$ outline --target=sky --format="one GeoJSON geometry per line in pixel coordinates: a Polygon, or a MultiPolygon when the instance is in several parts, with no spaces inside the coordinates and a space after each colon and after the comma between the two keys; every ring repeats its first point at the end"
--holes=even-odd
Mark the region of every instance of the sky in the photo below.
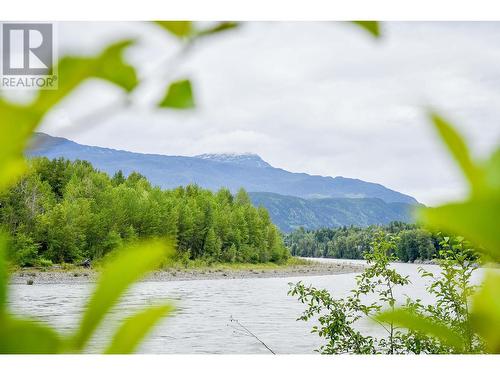
{"type": "Polygon", "coordinates": [[[190,156],[204,153],[249,152],[258,154],[271,165],[291,171],[328,176],[342,176],[380,183],[392,189],[411,195],[424,204],[432,205],[463,197],[466,192],[464,181],[438,139],[426,116],[428,108],[434,108],[453,121],[468,139],[476,157],[485,156],[500,140],[500,23],[443,23],[389,22],[382,25],[383,39],[376,40],[347,22],[290,22],[244,23],[239,29],[200,41],[187,54],[182,54],[179,42],[155,25],[144,23],[93,23],[68,22],[57,24],[58,54],[95,54],[108,43],[132,37],[138,42],[126,52],[126,59],[137,68],[144,82],[133,94],[131,105],[125,109],[102,111],[124,96],[118,88],[97,80],[86,82],[47,117],[41,129],[51,135],[67,137],[80,143],[147,153],[190,156]],[[155,108],[169,81],[187,77],[193,81],[197,107],[191,111],[175,111],[155,108]]]}

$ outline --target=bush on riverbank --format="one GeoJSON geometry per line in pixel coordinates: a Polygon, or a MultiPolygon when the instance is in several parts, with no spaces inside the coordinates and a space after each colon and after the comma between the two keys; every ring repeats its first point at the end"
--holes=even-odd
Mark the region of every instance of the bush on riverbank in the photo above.
{"type": "Polygon", "coordinates": [[[177,257],[180,262],[199,260],[208,263],[215,262],[238,263],[283,263],[289,256],[289,252],[284,246],[278,230],[271,222],[268,212],[263,208],[255,208],[244,189],[233,195],[225,188],[215,193],[194,185],[167,190],[152,186],[145,177],[135,172],[126,177],[120,171],[110,178],[107,174],[97,171],[89,162],[58,159],[37,158],[30,161],[29,171],[19,182],[0,197],[0,224],[10,232],[12,239],[11,259],[17,264],[23,266],[36,266],[49,261],[55,263],[79,263],[86,259],[99,259],[125,242],[151,237],[174,237],[177,241],[177,257]]]}
{"type": "Polygon", "coordinates": [[[426,305],[421,299],[413,299],[407,296],[404,302],[397,299],[396,290],[411,283],[409,277],[398,273],[391,263],[399,260],[396,255],[397,241],[396,236],[381,231],[374,233],[370,251],[364,252],[367,266],[363,272],[356,276],[356,285],[347,296],[339,297],[330,291],[305,285],[302,281],[290,284],[289,295],[295,297],[307,307],[298,319],[303,321],[318,320],[311,332],[319,335],[324,341],[317,351],[323,354],[438,354],[481,353],[485,351],[484,341],[473,329],[470,314],[469,302],[478,287],[471,283],[472,274],[478,267],[478,263],[470,259],[477,259],[477,253],[462,237],[446,238],[442,240],[438,263],[440,270],[439,274],[420,268],[419,274],[431,282],[425,289],[434,302],[426,305]],[[403,329],[394,315],[398,304],[405,315],[415,322],[427,321],[428,325],[440,326],[440,337],[434,334],[424,335],[412,323],[403,329]],[[371,336],[363,332],[358,323],[362,320],[375,322],[381,329],[379,334],[371,336]]]}

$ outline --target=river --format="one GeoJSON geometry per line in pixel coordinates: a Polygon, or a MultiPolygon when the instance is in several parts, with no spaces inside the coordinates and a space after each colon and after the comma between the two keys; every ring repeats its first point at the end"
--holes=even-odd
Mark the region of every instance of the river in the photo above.
{"type": "MultiPolygon", "coordinates": [[[[160,282],[156,281],[139,283],[125,295],[122,301],[113,311],[101,332],[91,343],[87,351],[92,353],[99,352],[113,330],[124,316],[143,306],[158,301],[171,300],[176,306],[176,313],[162,322],[139,348],[139,353],[269,353],[267,349],[254,338],[242,333],[235,324],[230,321],[232,316],[244,325],[278,354],[311,353],[323,342],[318,336],[310,333],[312,322],[295,321],[305,307],[294,298],[287,295],[288,283],[299,281],[329,290],[338,297],[348,294],[355,284],[355,273],[334,275],[280,278],[199,280],[160,282]]],[[[42,320],[68,333],[77,325],[79,316],[94,285],[88,283],[60,284],[11,285],[11,307],[15,312],[42,320]]],[[[418,276],[418,264],[393,264],[400,273],[410,276],[411,285],[395,290],[399,300],[403,300],[405,295],[431,302],[425,290],[426,282],[418,276]]],[[[367,320],[361,328],[364,332],[376,335],[379,328],[367,320]]],[[[434,265],[424,265],[425,269],[437,272],[439,268],[434,265]]],[[[322,259],[321,261],[357,262],[353,261],[322,259]]],[[[479,274],[474,278],[479,280],[479,274]]]]}

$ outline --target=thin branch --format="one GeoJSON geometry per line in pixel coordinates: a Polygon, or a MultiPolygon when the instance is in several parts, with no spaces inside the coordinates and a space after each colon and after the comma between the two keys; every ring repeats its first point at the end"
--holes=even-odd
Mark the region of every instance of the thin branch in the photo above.
{"type": "Polygon", "coordinates": [[[267,345],[259,338],[241,323],[238,320],[234,319],[231,316],[230,321],[235,323],[251,336],[255,338],[258,341],[269,351],[273,354],[277,354],[267,345]]]}

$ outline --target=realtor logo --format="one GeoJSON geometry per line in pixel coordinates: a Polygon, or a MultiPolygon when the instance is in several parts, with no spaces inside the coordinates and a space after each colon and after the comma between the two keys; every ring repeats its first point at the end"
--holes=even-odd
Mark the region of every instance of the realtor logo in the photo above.
{"type": "Polygon", "coordinates": [[[51,89],[56,88],[57,77],[52,70],[54,63],[54,44],[53,25],[49,23],[2,23],[2,39],[1,53],[2,71],[1,88],[36,88],[51,89]]]}

